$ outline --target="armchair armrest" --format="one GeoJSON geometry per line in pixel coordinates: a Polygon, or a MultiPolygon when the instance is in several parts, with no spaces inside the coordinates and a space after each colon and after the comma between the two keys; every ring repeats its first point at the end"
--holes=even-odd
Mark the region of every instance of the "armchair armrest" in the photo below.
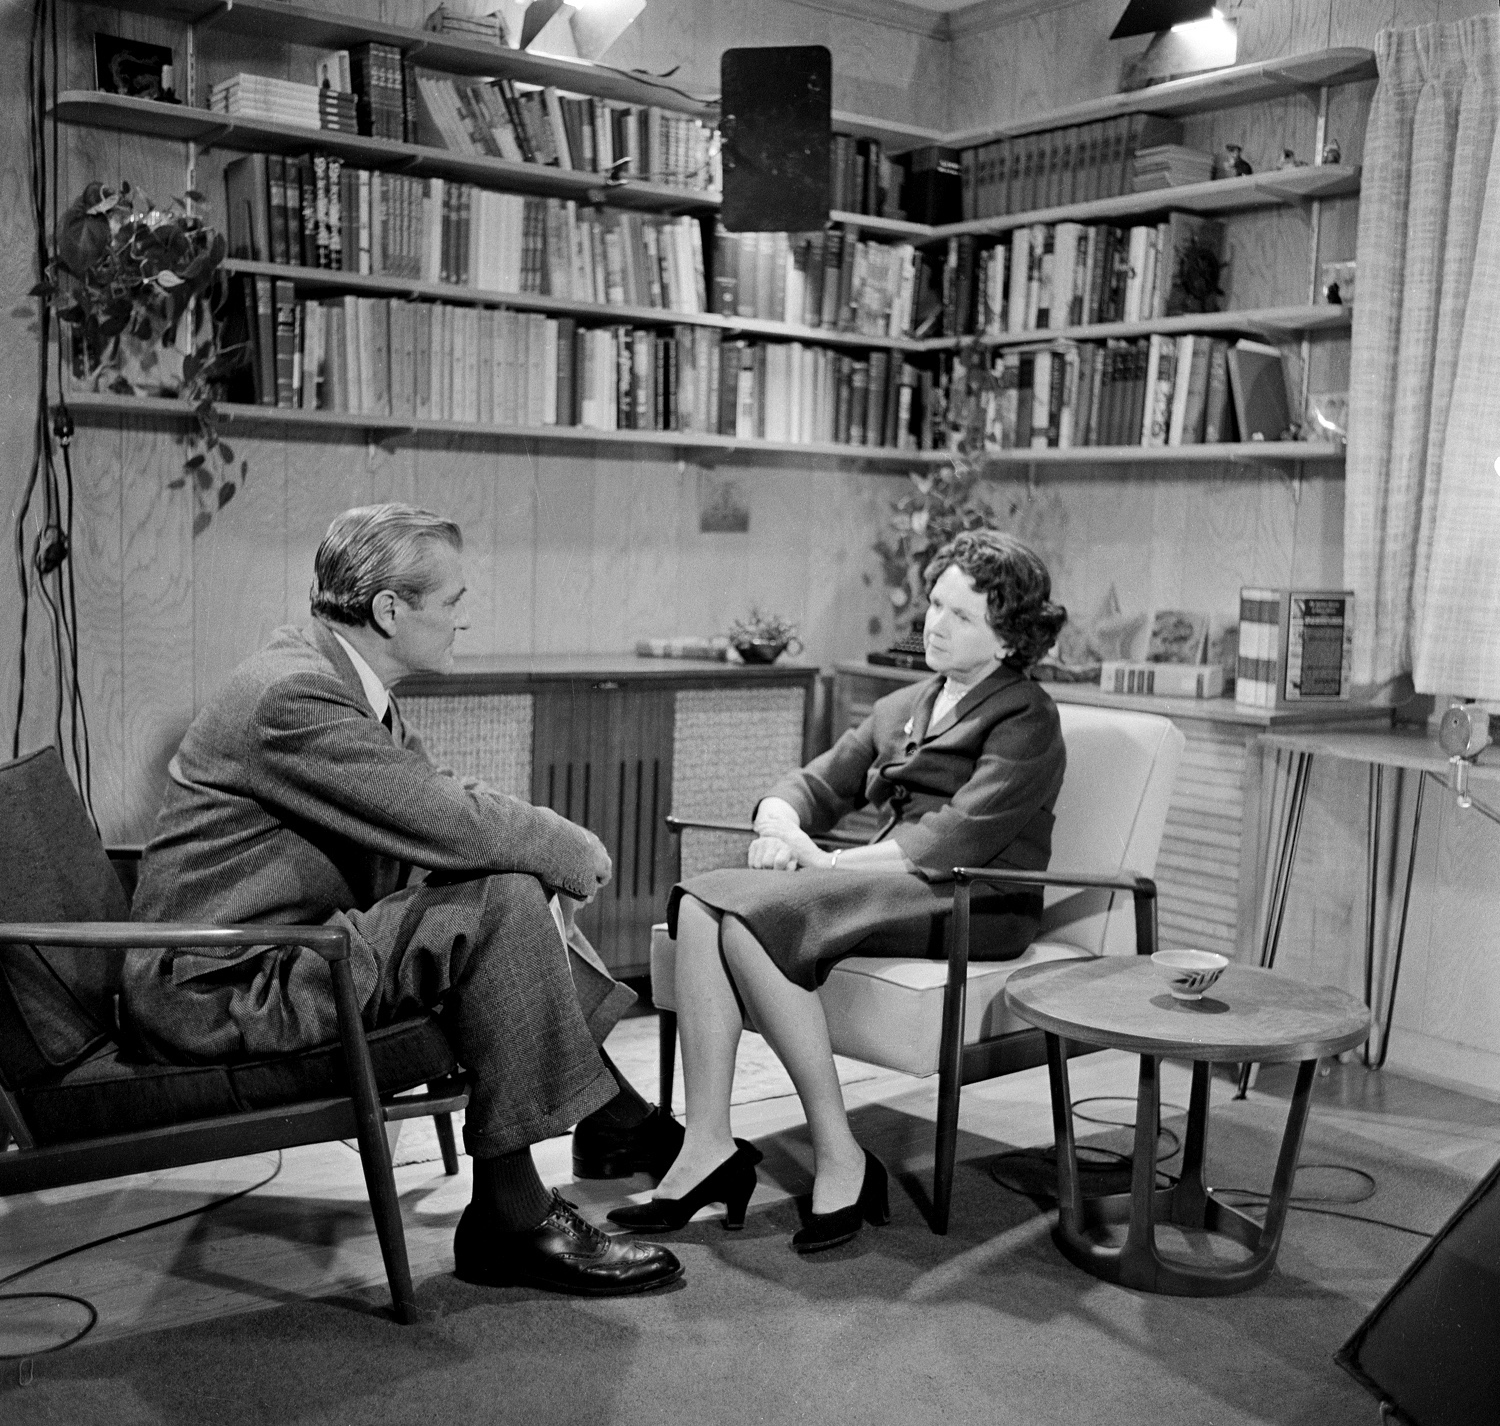
{"type": "Polygon", "coordinates": [[[974,882],[997,886],[1024,887],[1060,886],[1131,891],[1134,903],[1137,955],[1151,955],[1157,947],[1157,894],[1154,880],[1129,871],[1111,874],[1029,871],[1006,868],[976,868],[956,867],[953,872],[956,885],[954,915],[954,954],[962,951],[963,962],[967,963],[970,904],[974,882]]]}
{"type": "MultiPolygon", "coordinates": [[[[680,818],[670,815],[665,820],[668,830],[676,836],[685,830],[705,830],[754,835],[755,828],[747,823],[708,819],[680,818]]],[[[819,845],[825,847],[851,847],[865,844],[862,840],[833,832],[812,838],[819,845]]]]}
{"type": "Polygon", "coordinates": [[[0,943],[25,943],[100,950],[289,944],[308,948],[329,962],[346,961],[349,953],[348,933],[344,927],[270,924],[232,926],[184,923],[114,922],[0,923],[0,943]]]}

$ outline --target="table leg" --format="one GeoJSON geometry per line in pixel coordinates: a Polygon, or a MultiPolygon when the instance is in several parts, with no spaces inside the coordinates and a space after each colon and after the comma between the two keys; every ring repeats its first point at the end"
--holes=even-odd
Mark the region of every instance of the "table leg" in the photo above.
{"type": "MultiPolygon", "coordinates": [[[[1287,903],[1310,779],[1312,754],[1298,751],[1289,756],[1290,786],[1276,848],[1272,873],[1264,908],[1264,923],[1259,965],[1269,970],[1274,966],[1287,903]]],[[[1243,1099],[1247,1093],[1252,1067],[1250,1061],[1242,1064],[1238,1078],[1236,1098],[1243,1099]]],[[[1280,770],[1278,753],[1278,775],[1285,776],[1280,770]]]]}
{"type": "Polygon", "coordinates": [[[1054,1037],[1049,1036],[1049,1069],[1052,1077],[1054,1125],[1057,1134],[1060,1212],[1052,1238],[1067,1259],[1098,1278],[1130,1288],[1180,1296],[1222,1296],[1242,1291],[1263,1281],[1273,1269],[1283,1231],[1315,1081],[1316,1058],[1300,1063],[1264,1223],[1217,1198],[1203,1182],[1211,1065],[1195,1063],[1181,1181],[1172,1189],[1156,1189],[1156,1150],[1159,1122],[1159,1060],[1141,1056],[1131,1191],[1085,1199],[1080,1194],[1065,1063],[1054,1037]],[[1162,1224],[1229,1237],[1249,1251],[1239,1263],[1227,1265],[1205,1258],[1163,1256],[1155,1240],[1162,1224]],[[1101,1241],[1103,1228],[1126,1226],[1124,1242],[1116,1247],[1101,1241]]]}
{"type": "MultiPolygon", "coordinates": [[[[1375,1016],[1373,1000],[1373,907],[1366,965],[1366,1005],[1372,1010],[1372,1032],[1363,1049],[1362,1056],[1366,1067],[1382,1069],[1386,1059],[1403,954],[1411,893],[1417,856],[1424,793],[1429,774],[1419,770],[1409,852],[1396,939],[1392,954],[1390,984],[1383,1016],[1375,1016]],[[1381,1036],[1379,1054],[1371,1058],[1371,1047],[1377,1030],[1381,1036]]],[[[1374,852],[1372,848],[1372,868],[1374,852]]]]}

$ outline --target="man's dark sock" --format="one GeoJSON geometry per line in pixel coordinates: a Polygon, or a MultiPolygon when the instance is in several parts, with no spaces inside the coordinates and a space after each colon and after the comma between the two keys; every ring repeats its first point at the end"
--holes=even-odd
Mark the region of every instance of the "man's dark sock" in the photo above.
{"type": "Polygon", "coordinates": [[[614,1064],[601,1046],[598,1052],[620,1089],[614,1098],[580,1122],[594,1128],[604,1127],[627,1130],[637,1127],[649,1116],[652,1106],[645,1101],[614,1064]]]}
{"type": "Polygon", "coordinates": [[[539,1179],[529,1147],[505,1154],[474,1160],[472,1200],[476,1206],[494,1218],[498,1229],[507,1232],[521,1232],[540,1226],[550,1210],[552,1197],[539,1179]]]}

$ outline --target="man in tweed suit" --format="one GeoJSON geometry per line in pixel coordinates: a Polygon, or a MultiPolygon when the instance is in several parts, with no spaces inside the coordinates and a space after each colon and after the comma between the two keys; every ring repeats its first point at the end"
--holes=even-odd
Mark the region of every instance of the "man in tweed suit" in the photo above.
{"type": "MultiPolygon", "coordinates": [[[[316,553],[310,626],[280,629],[196,717],[171,764],[168,791],[142,865],[133,913],[138,920],[340,923],[350,930],[353,977],[372,1026],[436,1007],[474,1086],[463,1133],[474,1162],[474,1194],[454,1239],[458,1274],[468,1280],[603,1295],[657,1288],[682,1276],[681,1266],[665,1248],[609,1237],[585,1222],[564,1198],[544,1192],[528,1146],[580,1122],[574,1155],[596,1151],[604,1172],[628,1171],[674,1152],[682,1131],[669,1117],[648,1109],[600,1053],[603,1037],[634,998],[581,943],[565,951],[549,897],[587,901],[610,879],[610,858],[597,837],[560,816],[436,768],[401,719],[387,688],[407,674],[451,668],[453,638],[465,625],[461,534],[454,523],[407,505],[354,509],[336,518],[316,553]]],[[[297,1051],[338,1038],[330,979],[322,959],[293,947],[131,952],[125,978],[126,1012],[142,1044],[165,1059],[211,1062],[297,1051]]]]}

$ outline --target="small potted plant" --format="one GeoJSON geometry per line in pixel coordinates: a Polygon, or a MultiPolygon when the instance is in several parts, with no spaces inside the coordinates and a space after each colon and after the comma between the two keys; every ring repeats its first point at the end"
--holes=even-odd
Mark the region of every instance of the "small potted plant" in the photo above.
{"type": "Polygon", "coordinates": [[[174,200],[167,211],[141,202],[127,181],[116,190],[96,181],[89,183],[60,220],[55,236],[51,280],[34,289],[34,295],[56,296],[58,318],[71,329],[74,374],[93,388],[127,395],[181,397],[190,403],[194,418],[183,473],[168,484],[175,489],[191,483],[198,503],[197,534],[235,493],[234,452],[221,436],[221,418],[214,404],[225,380],[244,357],[240,348],[221,348],[215,314],[223,299],[222,264],[227,251],[225,237],[188,210],[186,200],[201,201],[199,193],[174,200]]]}
{"type": "Polygon", "coordinates": [[[788,648],[794,655],[801,652],[803,646],[799,638],[796,626],[778,615],[762,613],[757,607],[753,607],[748,617],[734,622],[729,631],[730,642],[745,663],[771,664],[788,648]]]}

